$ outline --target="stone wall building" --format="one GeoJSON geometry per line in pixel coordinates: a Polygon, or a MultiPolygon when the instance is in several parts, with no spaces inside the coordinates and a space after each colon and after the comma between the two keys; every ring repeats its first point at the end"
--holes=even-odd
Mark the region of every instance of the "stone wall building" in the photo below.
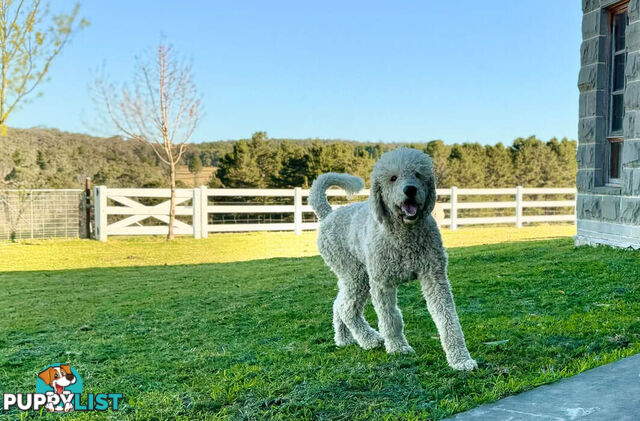
{"type": "Polygon", "coordinates": [[[577,229],[576,244],[605,244],[614,246],[640,248],[640,4],[640,0],[583,0],[581,64],[578,80],[579,96],[579,133],[577,187],[577,229]]]}

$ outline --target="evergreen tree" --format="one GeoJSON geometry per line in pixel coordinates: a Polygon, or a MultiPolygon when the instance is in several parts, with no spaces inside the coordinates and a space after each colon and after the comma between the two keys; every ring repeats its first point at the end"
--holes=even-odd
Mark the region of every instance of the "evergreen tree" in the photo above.
{"type": "Polygon", "coordinates": [[[574,185],[577,171],[577,163],[576,159],[577,145],[577,141],[571,141],[565,138],[558,142],[556,138],[552,138],[548,144],[557,157],[558,163],[558,169],[553,185],[557,187],[561,187],[574,185]]]}
{"type": "Polygon", "coordinates": [[[449,168],[449,157],[451,153],[451,147],[447,145],[446,146],[442,140],[435,140],[427,143],[427,144],[424,150],[432,159],[435,167],[434,169],[437,181],[437,186],[441,188],[446,188],[452,186],[449,168]]]}
{"type": "Polygon", "coordinates": [[[284,141],[280,146],[278,156],[281,160],[280,171],[277,177],[274,181],[275,186],[284,188],[299,187],[308,188],[310,183],[308,176],[309,172],[309,155],[305,153],[303,148],[288,141],[284,141]]]}
{"type": "Polygon", "coordinates": [[[512,156],[510,150],[504,147],[503,143],[499,143],[494,146],[489,145],[485,147],[486,154],[485,187],[492,188],[501,188],[507,186],[511,186],[515,185],[515,177],[512,156]]]}
{"type": "Polygon", "coordinates": [[[258,169],[259,179],[257,188],[265,188],[273,184],[277,178],[281,165],[277,150],[272,142],[270,142],[266,132],[260,131],[253,134],[251,139],[248,144],[251,157],[258,169]]]}
{"type": "Polygon", "coordinates": [[[215,186],[218,180],[224,187],[251,188],[255,188],[260,187],[262,177],[254,156],[252,156],[251,149],[247,141],[241,140],[234,144],[232,153],[225,155],[219,162],[219,168],[216,174],[216,180],[210,180],[210,186],[215,186]]]}
{"type": "Polygon", "coordinates": [[[518,138],[513,142],[515,174],[516,184],[527,187],[541,187],[546,186],[546,176],[547,172],[545,168],[550,157],[545,144],[534,136],[526,138],[518,138]]]}
{"type": "Polygon", "coordinates": [[[453,185],[467,187],[485,187],[486,159],[485,149],[480,144],[474,143],[465,143],[461,145],[455,144],[452,148],[448,163],[452,178],[453,185]]]}

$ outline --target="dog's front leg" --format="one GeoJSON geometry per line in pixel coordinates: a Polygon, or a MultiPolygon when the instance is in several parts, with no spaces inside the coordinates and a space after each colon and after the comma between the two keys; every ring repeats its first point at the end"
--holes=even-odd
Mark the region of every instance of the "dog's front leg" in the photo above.
{"type": "Polygon", "coordinates": [[[371,290],[372,303],[378,316],[379,329],[380,333],[384,340],[386,349],[388,353],[408,353],[413,352],[413,349],[408,343],[404,335],[404,325],[401,312],[397,305],[397,287],[385,285],[382,283],[372,283],[371,290]]]}
{"type": "Polygon", "coordinates": [[[420,280],[421,284],[421,288],[427,304],[427,307],[434,321],[440,337],[441,343],[446,354],[448,364],[453,368],[457,370],[472,370],[477,368],[477,363],[471,357],[467,349],[464,336],[459,321],[449,283],[445,273],[438,277],[422,276],[420,280]]]}

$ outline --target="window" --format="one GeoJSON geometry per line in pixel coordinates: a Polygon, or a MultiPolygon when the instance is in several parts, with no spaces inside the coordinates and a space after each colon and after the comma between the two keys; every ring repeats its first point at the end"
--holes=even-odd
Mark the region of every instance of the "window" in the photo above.
{"type": "Polygon", "coordinates": [[[627,56],[625,33],[628,22],[627,9],[627,3],[626,3],[611,10],[610,61],[609,59],[610,77],[609,114],[609,133],[605,156],[605,173],[609,184],[620,185],[621,170],[620,166],[622,150],[624,145],[623,130],[625,78],[625,67],[627,56]]]}

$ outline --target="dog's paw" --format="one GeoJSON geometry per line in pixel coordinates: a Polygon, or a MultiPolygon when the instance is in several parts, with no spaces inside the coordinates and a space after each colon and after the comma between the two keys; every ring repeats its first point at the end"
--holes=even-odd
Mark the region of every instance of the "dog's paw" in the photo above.
{"type": "Polygon", "coordinates": [[[387,353],[392,354],[410,354],[415,352],[413,348],[408,344],[401,344],[399,345],[392,345],[386,346],[387,353]]]}
{"type": "Polygon", "coordinates": [[[351,337],[346,338],[342,337],[336,337],[338,336],[334,337],[334,341],[337,347],[343,347],[351,344],[355,342],[355,340],[351,337]]]}
{"type": "Polygon", "coordinates": [[[384,339],[382,337],[377,331],[372,331],[367,334],[367,336],[362,340],[357,343],[364,349],[368,350],[376,348],[380,346],[384,343],[384,339]]]}
{"type": "Polygon", "coordinates": [[[450,367],[454,369],[454,370],[465,371],[471,371],[478,368],[477,362],[470,358],[469,359],[458,361],[460,362],[449,362],[450,367]]]}

